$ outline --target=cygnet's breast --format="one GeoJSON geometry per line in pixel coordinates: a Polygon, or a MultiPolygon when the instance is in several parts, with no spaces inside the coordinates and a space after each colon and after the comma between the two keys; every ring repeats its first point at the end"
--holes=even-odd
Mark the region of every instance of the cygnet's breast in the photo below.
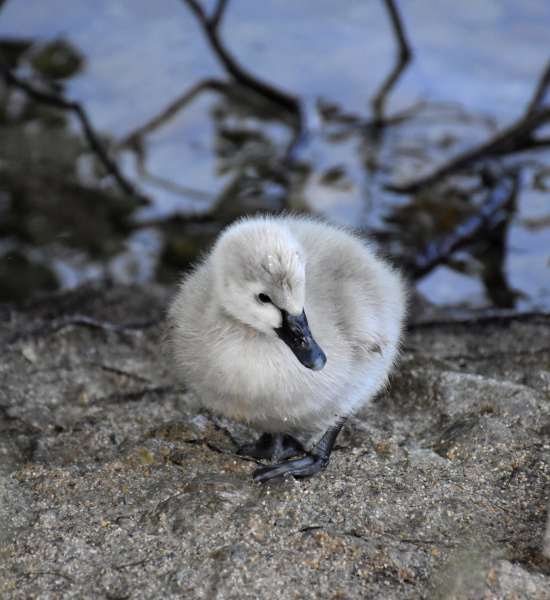
{"type": "Polygon", "coordinates": [[[323,375],[305,368],[281,340],[275,336],[271,337],[241,325],[233,325],[220,330],[204,358],[209,364],[209,368],[200,373],[188,373],[189,382],[193,386],[193,380],[197,375],[201,380],[196,387],[201,391],[202,401],[210,408],[227,416],[240,417],[252,422],[266,418],[294,418],[299,414],[305,413],[318,392],[316,382],[323,375]]]}
{"type": "Polygon", "coordinates": [[[187,368],[188,383],[199,392],[203,403],[212,410],[225,416],[246,421],[267,431],[298,428],[315,430],[337,420],[347,408],[346,399],[352,400],[354,387],[362,377],[353,358],[345,349],[345,340],[334,335],[320,335],[320,339],[326,341],[327,363],[321,371],[313,371],[304,367],[281,340],[230,322],[212,333],[215,340],[203,356],[196,370],[187,368]]]}

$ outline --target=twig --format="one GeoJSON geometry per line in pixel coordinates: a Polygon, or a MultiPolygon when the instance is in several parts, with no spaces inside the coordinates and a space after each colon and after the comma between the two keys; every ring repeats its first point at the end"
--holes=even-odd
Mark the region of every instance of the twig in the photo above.
{"type": "MultiPolygon", "coordinates": [[[[165,190],[173,194],[192,199],[207,204],[212,204],[215,198],[214,194],[209,193],[201,190],[182,185],[151,173],[147,169],[145,160],[139,154],[137,157],[137,169],[139,174],[143,181],[157,187],[165,190]]],[[[196,218],[192,218],[191,214],[187,213],[186,220],[196,220],[196,218]]]]}
{"type": "MultiPolygon", "coordinates": [[[[438,359],[445,362],[449,361],[481,361],[492,360],[497,364],[501,363],[505,360],[512,359],[517,364],[519,364],[519,358],[525,358],[529,359],[535,356],[540,356],[550,351],[550,346],[543,346],[525,350],[521,350],[513,349],[509,350],[491,351],[487,353],[483,353],[479,348],[468,353],[452,354],[438,354],[438,359]]],[[[504,319],[500,323],[505,324],[511,322],[504,319]]],[[[471,323],[480,324],[473,319],[471,323]]],[[[539,323],[548,324],[539,319],[539,323]]],[[[481,321],[481,326],[485,323],[481,321]]],[[[538,321],[529,321],[533,323],[538,321]]],[[[494,322],[497,323],[496,319],[494,322]]]]}
{"type": "Polygon", "coordinates": [[[149,563],[154,561],[155,559],[151,558],[147,558],[129,563],[118,565],[113,565],[112,569],[116,570],[120,570],[133,567],[138,566],[149,563]]]}
{"type": "Polygon", "coordinates": [[[49,336],[69,326],[82,326],[94,329],[119,332],[118,333],[149,328],[158,325],[162,321],[156,320],[152,320],[139,323],[131,323],[124,325],[118,325],[111,323],[97,320],[91,317],[79,315],[69,315],[60,318],[44,327],[25,334],[19,334],[6,344],[10,346],[33,339],[49,336]]]}
{"type": "Polygon", "coordinates": [[[225,92],[228,83],[213,78],[209,78],[199,82],[172,102],[157,115],[144,124],[127,134],[115,144],[117,148],[132,146],[141,143],[142,138],[164,125],[176,115],[181,110],[200,94],[206,90],[212,90],[220,92],[225,92]]]}
{"type": "Polygon", "coordinates": [[[453,312],[449,318],[438,318],[427,321],[420,321],[409,324],[409,330],[412,331],[450,326],[477,325],[485,325],[494,323],[499,324],[506,324],[512,322],[523,322],[547,325],[550,325],[550,313],[540,312],[535,311],[521,312],[505,309],[507,310],[489,310],[474,314],[468,313],[459,313],[453,312]]]}
{"type": "Polygon", "coordinates": [[[119,169],[116,163],[110,156],[95,131],[85,111],[77,101],[69,101],[54,93],[36,88],[30,83],[19,78],[10,68],[4,60],[0,58],[0,74],[5,79],[6,83],[23,91],[31,98],[40,102],[65,110],[70,110],[75,114],[80,123],[89,145],[108,171],[114,178],[123,191],[130,196],[138,200],[147,199],[136,191],[135,186],[126,179],[119,169]]]}
{"type": "Polygon", "coordinates": [[[179,386],[167,386],[145,387],[134,391],[124,392],[118,392],[105,396],[93,397],[85,403],[89,406],[94,405],[102,405],[129,402],[139,402],[148,394],[161,396],[168,393],[178,390],[179,386]]]}
{"type": "Polygon", "coordinates": [[[407,194],[415,193],[440,181],[450,175],[469,167],[482,160],[492,157],[506,155],[532,149],[550,146],[550,138],[536,138],[534,135],[537,129],[550,121],[550,106],[540,106],[550,85],[550,62],[542,73],[532,99],[521,118],[486,142],[458,156],[442,166],[430,175],[418,179],[407,184],[399,185],[388,184],[384,187],[392,192],[407,194]]]}
{"type": "Polygon", "coordinates": [[[374,115],[374,123],[380,127],[384,124],[384,110],[388,95],[393,88],[410,61],[412,57],[412,51],[407,39],[399,13],[393,0],[384,0],[399,47],[399,54],[396,64],[376,94],[371,103],[374,115]]]}
{"type": "Polygon", "coordinates": [[[86,361],[90,366],[99,368],[103,371],[119,376],[125,377],[136,380],[143,384],[147,385],[151,385],[151,380],[134,373],[114,367],[109,366],[98,362],[92,361],[86,361]]]}
{"type": "Polygon", "coordinates": [[[482,207],[465,222],[457,226],[445,239],[429,244],[423,253],[419,253],[404,267],[414,281],[424,276],[438,265],[444,262],[459,248],[471,243],[484,231],[495,226],[495,222],[501,222],[502,218],[501,213],[514,197],[517,191],[517,175],[513,173],[510,177],[501,179],[489,193],[489,197],[482,207]]]}
{"type": "Polygon", "coordinates": [[[212,194],[172,182],[151,173],[147,170],[144,149],[144,138],[167,123],[180,111],[196,98],[201,93],[208,90],[216,91],[222,93],[227,93],[227,82],[210,78],[199,82],[172,102],[149,121],[125,135],[115,146],[117,150],[124,148],[130,148],[135,152],[138,173],[144,181],[175,194],[201,201],[211,203],[213,199],[212,194]]]}
{"type": "Polygon", "coordinates": [[[67,575],[57,571],[29,571],[25,572],[22,572],[21,575],[27,577],[35,577],[40,576],[47,575],[64,578],[72,583],[75,583],[75,580],[71,577],[67,575]]]}
{"type": "Polygon", "coordinates": [[[210,450],[218,454],[233,455],[233,453],[228,451],[224,451],[205,439],[183,439],[183,443],[191,445],[199,445],[207,447],[210,450]]]}
{"type": "MultiPolygon", "coordinates": [[[[210,450],[218,454],[233,457],[237,460],[241,460],[247,462],[252,462],[256,464],[261,466],[265,464],[259,460],[251,457],[242,456],[231,451],[219,448],[207,440],[205,439],[183,439],[183,443],[191,445],[199,445],[207,447],[210,450]]],[[[178,463],[171,459],[173,463],[174,462],[178,463]]]]}

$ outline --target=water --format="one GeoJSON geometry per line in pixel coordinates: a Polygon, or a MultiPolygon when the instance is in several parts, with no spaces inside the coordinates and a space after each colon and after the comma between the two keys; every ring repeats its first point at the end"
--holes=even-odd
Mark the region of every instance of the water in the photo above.
{"type": "MultiPolygon", "coordinates": [[[[414,198],[387,192],[386,183],[399,183],[432,171],[437,165],[480,142],[521,116],[550,57],[550,12],[546,0],[467,0],[460,3],[425,0],[398,4],[415,56],[389,97],[386,110],[391,116],[424,104],[404,122],[388,129],[381,141],[373,140],[360,125],[371,115],[370,102],[396,60],[396,45],[383,3],[354,0],[308,2],[235,0],[229,2],[222,26],[222,38],[233,55],[251,72],[302,99],[311,132],[290,183],[280,180],[280,158],[292,132],[280,115],[251,110],[246,103],[211,91],[202,93],[169,121],[144,138],[142,170],[133,150],[121,149],[117,157],[125,173],[151,201],[139,207],[122,197],[80,140],[74,119],[52,125],[55,113],[34,104],[30,110],[21,94],[10,97],[0,139],[0,155],[5,173],[0,215],[9,226],[0,227],[0,287],[4,281],[4,298],[31,294],[35,283],[40,290],[72,286],[98,276],[123,281],[174,280],[174,273],[186,265],[222,225],[245,211],[282,206],[322,213],[336,222],[373,232],[383,248],[406,258],[414,250],[406,239],[407,230],[422,231],[421,246],[468,214],[458,193],[437,189],[414,198]],[[210,219],[188,223],[187,215],[211,215],[210,219]]],[[[69,98],[81,101],[98,131],[105,132],[114,144],[143,125],[203,78],[227,79],[189,8],[180,0],[94,0],[7,1],[0,13],[0,38],[25,39],[33,44],[20,58],[19,73],[29,73],[40,47],[64,39],[83,59],[79,71],[59,80],[69,98]]],[[[521,185],[516,211],[506,230],[503,263],[492,267],[482,246],[458,253],[450,266],[440,266],[418,283],[418,290],[435,304],[479,308],[495,306],[495,299],[482,278],[488,268],[503,269],[506,302],[521,310],[550,308],[550,211],[547,200],[549,151],[539,151],[521,156],[521,185]]],[[[456,184],[462,191],[472,187],[467,177],[456,184]]]]}

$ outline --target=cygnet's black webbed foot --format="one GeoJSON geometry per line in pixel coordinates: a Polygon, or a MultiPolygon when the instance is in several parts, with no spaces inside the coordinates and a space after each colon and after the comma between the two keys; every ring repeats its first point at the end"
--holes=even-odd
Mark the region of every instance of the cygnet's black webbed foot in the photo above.
{"type": "Polygon", "coordinates": [[[236,453],[241,456],[248,456],[259,459],[276,460],[283,460],[302,455],[306,452],[302,443],[291,436],[279,433],[277,434],[269,434],[265,433],[257,441],[245,444],[239,448],[236,453]]]}
{"type": "Polygon", "coordinates": [[[297,478],[312,476],[324,470],[329,465],[329,458],[334,446],[337,437],[343,425],[344,421],[327,431],[319,442],[303,457],[296,460],[287,460],[274,465],[269,466],[258,469],[253,473],[253,478],[256,483],[259,483],[290,474],[297,478]]]}
{"type": "Polygon", "coordinates": [[[256,483],[260,483],[290,474],[297,478],[306,477],[316,474],[324,470],[327,466],[330,458],[318,457],[312,454],[308,454],[302,458],[294,460],[289,460],[270,466],[257,469],[253,474],[253,478],[256,483]]]}

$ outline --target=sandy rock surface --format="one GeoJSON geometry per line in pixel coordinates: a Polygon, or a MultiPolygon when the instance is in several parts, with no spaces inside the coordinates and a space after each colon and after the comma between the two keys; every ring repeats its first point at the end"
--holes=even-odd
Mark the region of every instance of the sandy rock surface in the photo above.
{"type": "Polygon", "coordinates": [[[550,562],[543,554],[550,462],[550,317],[413,324],[392,388],[346,424],[326,473],[307,480],[287,479],[257,486],[251,478],[255,463],[235,456],[235,445],[253,437],[244,425],[219,421],[201,413],[195,400],[180,386],[172,366],[160,350],[163,315],[170,293],[161,287],[85,289],[19,310],[0,310],[0,597],[5,599],[88,598],[312,599],[317,598],[399,600],[423,598],[490,600],[550,599],[550,562]]]}

